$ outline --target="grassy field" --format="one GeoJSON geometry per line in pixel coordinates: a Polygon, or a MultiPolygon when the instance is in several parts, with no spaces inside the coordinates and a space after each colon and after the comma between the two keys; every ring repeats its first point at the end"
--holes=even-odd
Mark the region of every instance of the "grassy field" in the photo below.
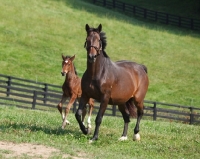
{"type": "Polygon", "coordinates": [[[92,26],[97,26],[101,23],[108,39],[107,52],[112,61],[127,59],[144,64],[148,67],[148,71],[150,82],[149,90],[145,99],[149,100],[186,105],[191,105],[196,107],[200,107],[200,100],[199,96],[200,84],[200,67],[199,63],[200,59],[200,36],[198,32],[157,24],[146,23],[106,9],[92,5],[83,1],[57,0],[40,0],[31,1],[21,0],[17,1],[11,0],[0,0],[0,63],[1,69],[0,73],[17,77],[43,82],[59,85],[63,84],[64,78],[60,75],[61,65],[61,54],[68,55],[76,55],[75,64],[79,75],[81,77],[86,67],[86,52],[83,47],[86,35],[85,28],[86,23],[92,26]]]}
{"type": "MultiPolygon", "coordinates": [[[[60,150],[60,154],[56,153],[52,154],[50,158],[61,158],[66,154],[79,158],[77,155],[81,153],[85,158],[98,159],[106,158],[107,159],[131,159],[135,158],[140,159],[167,159],[171,158],[184,159],[198,158],[200,154],[200,141],[199,126],[188,125],[172,122],[155,122],[142,119],[140,127],[141,141],[138,142],[132,141],[133,131],[135,125],[135,121],[133,118],[129,125],[128,140],[123,142],[118,141],[118,139],[121,135],[123,128],[123,119],[115,117],[104,117],[103,121],[100,128],[99,140],[91,144],[88,142],[92,135],[85,136],[80,131],[76,120],[73,113],[68,116],[71,123],[65,130],[60,129],[61,123],[60,115],[55,109],[55,112],[47,112],[21,109],[14,107],[2,107],[0,109],[0,141],[9,141],[17,144],[22,143],[28,143],[49,146],[60,150]]],[[[3,158],[5,154],[13,153],[5,150],[0,150],[0,158],[3,158]]],[[[94,130],[94,115],[92,118],[92,130],[94,130]]],[[[25,158],[28,159],[30,158],[27,153],[25,158]]]]}

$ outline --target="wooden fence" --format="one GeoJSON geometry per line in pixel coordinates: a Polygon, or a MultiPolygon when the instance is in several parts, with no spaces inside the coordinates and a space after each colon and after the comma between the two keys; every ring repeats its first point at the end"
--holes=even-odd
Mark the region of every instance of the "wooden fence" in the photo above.
{"type": "Polygon", "coordinates": [[[166,13],[160,12],[155,11],[144,8],[129,4],[116,0],[92,0],[95,5],[102,6],[119,11],[131,16],[135,16],[149,20],[159,22],[165,24],[176,26],[183,28],[194,30],[200,30],[200,19],[194,19],[178,16],[166,13]]]}
{"type": "MultiPolygon", "coordinates": [[[[61,86],[27,80],[0,74],[0,105],[7,105],[16,106],[21,108],[32,109],[46,110],[53,111],[57,111],[57,105],[61,98],[62,94],[61,90],[61,86]]],[[[156,120],[160,120],[179,121],[186,123],[193,124],[200,124],[200,108],[191,107],[178,105],[174,104],[169,104],[151,101],[145,101],[145,109],[144,118],[156,120]]],[[[105,115],[110,116],[121,116],[121,113],[118,111],[117,106],[108,105],[105,115]]],[[[99,105],[96,101],[94,109],[93,114],[97,114],[99,105]]],[[[71,111],[76,112],[78,105],[76,102],[71,110],[71,111]]]]}

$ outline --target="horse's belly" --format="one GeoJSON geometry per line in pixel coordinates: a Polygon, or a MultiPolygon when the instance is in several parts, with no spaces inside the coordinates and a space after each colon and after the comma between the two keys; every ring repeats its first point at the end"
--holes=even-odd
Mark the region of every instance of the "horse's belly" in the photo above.
{"type": "Polygon", "coordinates": [[[110,99],[109,104],[123,104],[127,102],[130,98],[134,96],[134,90],[129,88],[125,88],[119,89],[119,87],[115,89],[114,88],[111,92],[111,96],[110,99]]]}

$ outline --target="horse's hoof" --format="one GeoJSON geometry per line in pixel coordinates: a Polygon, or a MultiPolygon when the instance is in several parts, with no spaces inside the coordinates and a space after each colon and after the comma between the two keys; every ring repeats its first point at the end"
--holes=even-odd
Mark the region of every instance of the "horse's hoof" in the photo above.
{"type": "Polygon", "coordinates": [[[69,125],[70,125],[70,123],[67,119],[66,121],[66,124],[69,125]]]}
{"type": "Polygon", "coordinates": [[[140,141],[140,137],[139,133],[135,134],[134,135],[133,140],[136,141],[140,141]]]}
{"type": "Polygon", "coordinates": [[[126,141],[128,139],[127,136],[123,136],[119,138],[119,141],[126,141]]]}
{"type": "Polygon", "coordinates": [[[91,139],[90,138],[89,143],[92,143],[98,140],[98,138],[95,138],[95,137],[91,139]]]}

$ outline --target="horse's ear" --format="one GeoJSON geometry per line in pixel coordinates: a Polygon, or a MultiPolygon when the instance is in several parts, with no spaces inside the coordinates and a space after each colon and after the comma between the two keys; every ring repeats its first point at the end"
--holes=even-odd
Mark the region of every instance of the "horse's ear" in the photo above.
{"type": "Polygon", "coordinates": [[[75,55],[71,57],[70,60],[73,61],[75,59],[75,55]]]}
{"type": "Polygon", "coordinates": [[[62,58],[64,61],[65,57],[62,53],[62,58]]]}
{"type": "Polygon", "coordinates": [[[100,33],[102,29],[102,25],[100,23],[98,27],[99,33],[100,33]]]}
{"type": "Polygon", "coordinates": [[[90,28],[88,24],[86,24],[85,28],[86,32],[88,32],[90,28]]]}

